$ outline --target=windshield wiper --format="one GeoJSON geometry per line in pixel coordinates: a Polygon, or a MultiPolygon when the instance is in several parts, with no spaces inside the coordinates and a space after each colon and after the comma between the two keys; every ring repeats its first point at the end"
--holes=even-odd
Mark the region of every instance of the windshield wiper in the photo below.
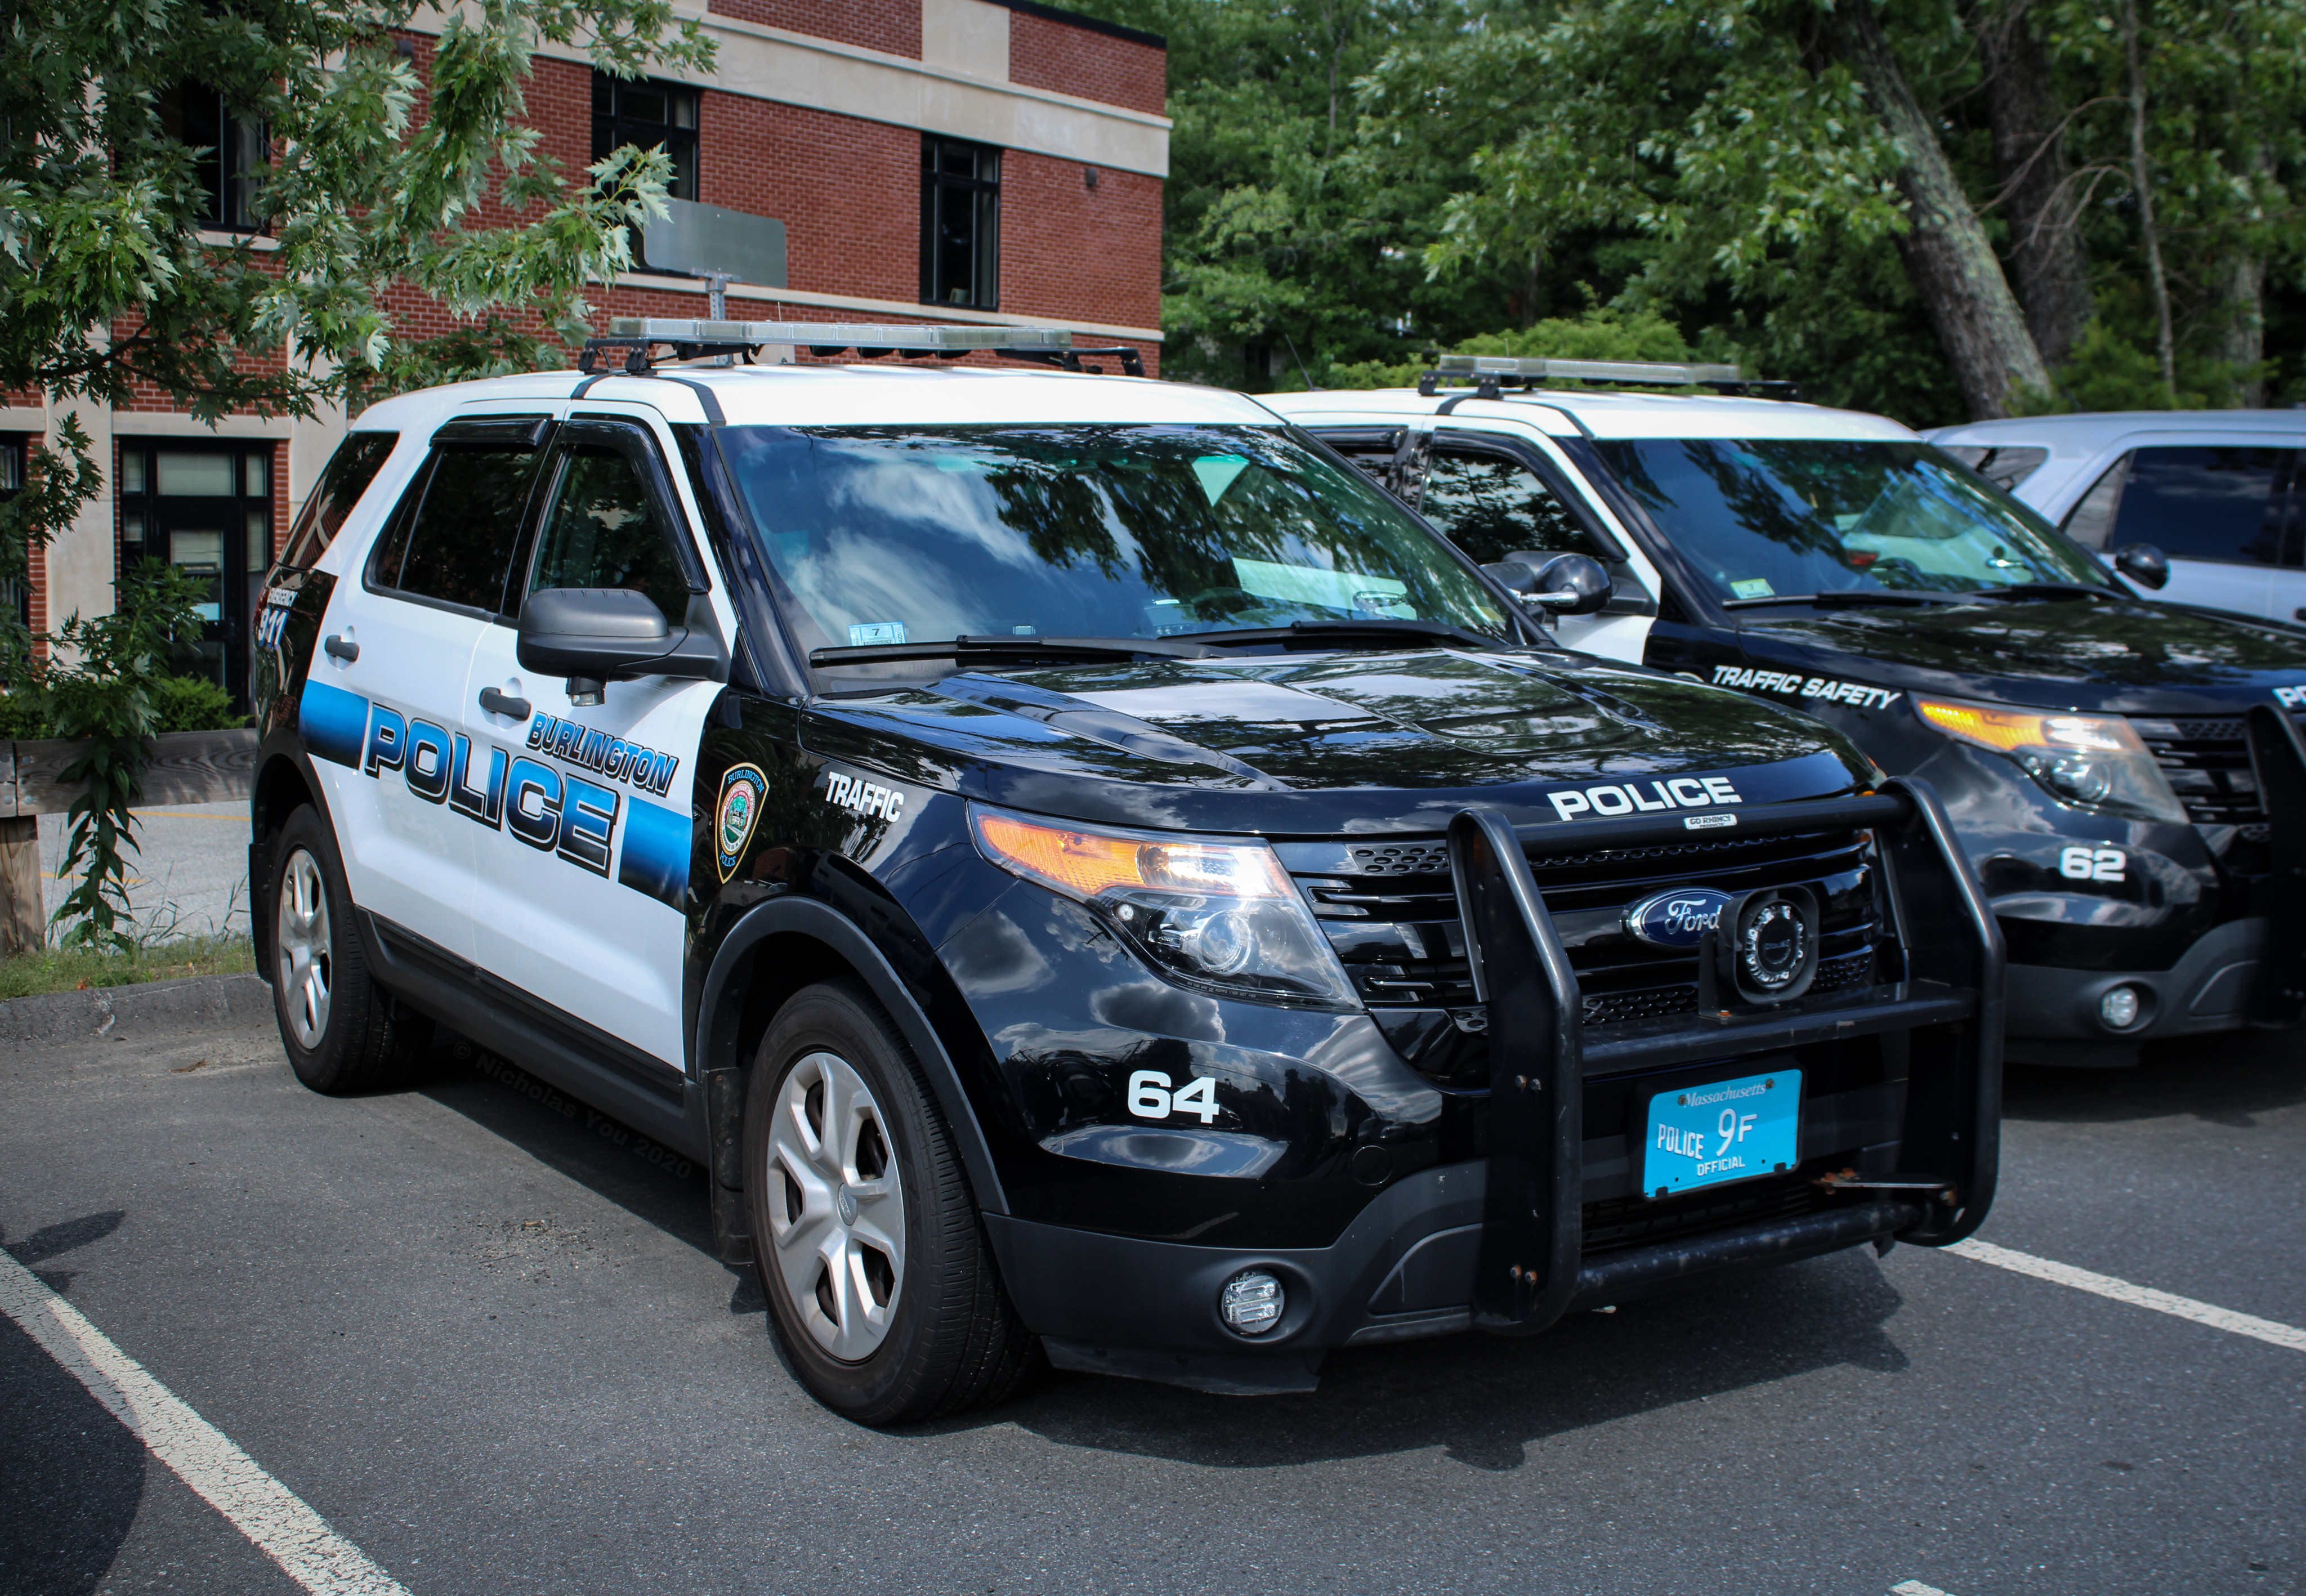
{"type": "Polygon", "coordinates": [[[809,655],[811,666],[819,668],[879,663],[952,660],[1012,664],[1039,660],[1067,662],[1133,659],[1141,657],[1205,658],[1217,652],[1200,644],[1177,640],[1117,637],[1048,637],[1027,636],[961,636],[946,640],[815,649],[809,655]]]}
{"type": "Polygon", "coordinates": [[[1397,647],[1414,638],[1443,641],[1483,649],[1514,646],[1506,640],[1478,633],[1448,623],[1428,619],[1380,619],[1296,622],[1285,627],[1245,628],[1194,634],[1198,640],[1222,648],[1302,643],[1331,647],[1397,647]]]}
{"type": "Polygon", "coordinates": [[[1988,598],[2020,597],[2048,598],[2083,596],[2115,601],[2126,596],[2104,587],[2091,585],[2046,580],[2035,580],[1974,590],[1970,596],[1988,598]]]}
{"type": "Polygon", "coordinates": [[[1916,590],[1862,589],[1724,601],[1721,607],[1727,610],[1781,605],[1809,605],[1822,608],[1947,604],[1960,604],[1973,602],[1974,595],[1916,590]]]}

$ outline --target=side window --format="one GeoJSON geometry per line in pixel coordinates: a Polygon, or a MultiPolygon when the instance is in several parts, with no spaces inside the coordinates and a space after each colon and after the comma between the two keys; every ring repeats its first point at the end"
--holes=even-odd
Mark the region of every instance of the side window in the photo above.
{"type": "Polygon", "coordinates": [[[2132,454],[2111,535],[2114,547],[2148,542],[2172,557],[2268,565],[2278,562],[2294,450],[2260,447],[2192,446],[2140,448],[2132,454]]]}
{"type": "Polygon", "coordinates": [[[2013,491],[2046,461],[2048,450],[2045,448],[2010,446],[1966,446],[1943,445],[1942,450],[2006,491],[2013,491]]]}
{"type": "Polygon", "coordinates": [[[559,588],[624,588],[642,592],[677,627],[688,609],[689,585],[657,508],[632,459],[619,448],[605,443],[579,442],[562,452],[551,503],[544,519],[529,591],[559,588]]]}
{"type": "Polygon", "coordinates": [[[2130,466],[2130,457],[2123,456],[2108,467],[2067,515],[2061,529],[2075,541],[2093,550],[2105,550],[2130,466]]]}
{"type": "Polygon", "coordinates": [[[1477,563],[1493,563],[1516,551],[1579,552],[1601,559],[1602,553],[1550,487],[1527,468],[1502,456],[1437,448],[1432,455],[1423,492],[1422,513],[1477,563]]]}
{"type": "Polygon", "coordinates": [[[531,449],[454,444],[436,448],[413,511],[406,508],[372,560],[369,580],[376,586],[496,614],[502,610],[508,580],[527,499],[536,455],[531,449]]]}
{"type": "Polygon", "coordinates": [[[399,435],[392,432],[353,432],[339,443],[305,501],[287,542],[282,563],[299,568],[309,568],[324,553],[397,443],[399,435]]]}

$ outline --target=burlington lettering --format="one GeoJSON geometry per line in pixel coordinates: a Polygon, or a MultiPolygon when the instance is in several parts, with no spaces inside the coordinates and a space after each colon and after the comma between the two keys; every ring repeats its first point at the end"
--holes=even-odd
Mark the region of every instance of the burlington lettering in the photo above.
{"type": "Polygon", "coordinates": [[[680,759],[577,722],[538,713],[532,721],[526,741],[527,747],[598,772],[613,781],[621,780],[639,790],[661,797],[668,791],[680,759]]]}

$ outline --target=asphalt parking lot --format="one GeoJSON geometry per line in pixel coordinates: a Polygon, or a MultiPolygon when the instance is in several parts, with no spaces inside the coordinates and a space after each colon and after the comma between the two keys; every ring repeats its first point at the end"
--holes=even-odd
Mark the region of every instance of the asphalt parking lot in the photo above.
{"type": "MultiPolygon", "coordinates": [[[[915,1431],[867,1432],[819,1410],[781,1368],[752,1280],[709,1257],[701,1173],[487,1057],[441,1054],[433,1082],[402,1093],[330,1101],[297,1085],[269,1028],[106,1037],[0,1056],[0,1245],[378,1570],[337,1588],[434,1595],[513,1592],[1840,1592],[1843,1595],[2299,1592],[2306,1507],[2306,1349],[1954,1255],[1861,1250],[1574,1321],[1531,1342],[1472,1336],[1332,1355],[1318,1395],[1238,1400],[1079,1375],[1053,1375],[1010,1406],[915,1431]]],[[[2167,1047],[2132,1074],[2015,1073],[2010,1088],[2003,1196],[1982,1240],[2286,1327],[2306,1326],[2306,1045],[2256,1035],[2167,1047]]],[[[5,1592],[294,1592],[298,1586],[146,1447],[12,1317],[0,1317],[0,1582],[5,1592]]]]}

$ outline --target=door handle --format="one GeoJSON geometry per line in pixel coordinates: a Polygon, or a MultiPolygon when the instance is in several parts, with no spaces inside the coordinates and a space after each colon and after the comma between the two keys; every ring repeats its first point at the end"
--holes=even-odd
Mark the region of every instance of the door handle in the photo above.
{"type": "Polygon", "coordinates": [[[356,661],[360,652],[358,644],[337,635],[330,635],[325,638],[323,645],[325,653],[331,657],[342,660],[349,663],[356,661]]]}
{"type": "Polygon", "coordinates": [[[482,688],[478,696],[479,705],[487,713],[518,720],[527,720],[532,713],[532,705],[528,700],[506,695],[493,687],[482,688]]]}

